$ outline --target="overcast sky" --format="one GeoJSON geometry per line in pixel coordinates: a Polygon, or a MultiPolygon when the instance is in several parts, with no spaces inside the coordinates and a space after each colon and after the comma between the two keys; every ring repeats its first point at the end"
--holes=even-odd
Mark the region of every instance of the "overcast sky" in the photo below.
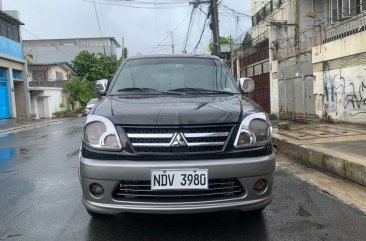
{"type": "MultiPolygon", "coordinates": [[[[120,43],[123,36],[130,55],[160,53],[171,53],[171,46],[158,47],[157,44],[168,45],[172,43],[168,31],[174,30],[175,53],[182,53],[184,40],[188,29],[192,5],[189,5],[166,9],[149,9],[101,4],[97,2],[118,2],[118,0],[95,0],[103,37],[115,37],[120,43]]],[[[20,20],[25,23],[22,32],[23,39],[36,39],[94,37],[100,36],[96,14],[92,0],[2,0],[4,10],[20,10],[20,20]]],[[[220,9],[220,35],[238,37],[250,27],[250,18],[237,14],[235,14],[223,6],[227,6],[241,13],[250,14],[250,0],[223,0],[220,9]]],[[[205,14],[197,9],[195,16],[192,29],[187,46],[187,52],[191,53],[198,41],[205,21],[205,14]]],[[[208,26],[196,53],[203,53],[207,47],[212,34],[208,26]]],[[[208,5],[201,5],[202,11],[207,12],[208,5]]],[[[138,0],[148,2],[155,2],[152,0],[138,0]]],[[[169,0],[155,0],[156,3],[169,0]]],[[[180,3],[185,0],[175,0],[180,3]]],[[[190,0],[186,0],[187,4],[190,0]]]]}

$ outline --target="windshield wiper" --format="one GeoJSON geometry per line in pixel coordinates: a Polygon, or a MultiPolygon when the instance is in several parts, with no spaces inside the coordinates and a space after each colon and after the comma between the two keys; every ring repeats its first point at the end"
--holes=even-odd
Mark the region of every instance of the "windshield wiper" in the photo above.
{"type": "Polygon", "coordinates": [[[185,93],[170,91],[164,91],[151,88],[139,87],[129,87],[131,88],[126,88],[118,89],[117,92],[122,92],[126,91],[126,92],[139,90],[143,92],[154,92],[167,94],[184,95],[185,95],[185,93]]]}
{"type": "Polygon", "coordinates": [[[200,88],[195,88],[185,87],[187,88],[182,88],[172,89],[168,91],[188,91],[201,92],[217,94],[241,94],[237,92],[222,91],[220,90],[212,90],[200,88]]]}

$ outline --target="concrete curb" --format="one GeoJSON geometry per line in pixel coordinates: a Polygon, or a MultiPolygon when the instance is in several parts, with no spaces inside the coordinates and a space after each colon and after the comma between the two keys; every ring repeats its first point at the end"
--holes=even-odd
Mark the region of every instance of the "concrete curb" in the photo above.
{"type": "Polygon", "coordinates": [[[362,164],[361,161],[356,161],[357,157],[350,156],[348,158],[343,155],[339,155],[323,149],[312,146],[310,147],[307,145],[298,144],[285,139],[282,139],[277,137],[273,137],[273,144],[277,146],[278,151],[299,162],[304,164],[316,167],[320,169],[349,180],[364,186],[366,186],[366,165],[362,164]]]}
{"type": "Polygon", "coordinates": [[[45,125],[53,124],[53,123],[65,121],[73,119],[74,118],[67,118],[65,119],[59,119],[42,122],[34,123],[26,125],[19,126],[11,128],[0,130],[0,133],[4,133],[6,132],[11,133],[16,131],[20,131],[24,129],[24,130],[32,128],[32,127],[35,128],[45,125]]]}

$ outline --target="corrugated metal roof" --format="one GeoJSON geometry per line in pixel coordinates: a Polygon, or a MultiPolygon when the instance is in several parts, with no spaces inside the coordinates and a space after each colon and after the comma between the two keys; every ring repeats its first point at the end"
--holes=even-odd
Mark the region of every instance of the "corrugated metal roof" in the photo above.
{"type": "Polygon", "coordinates": [[[4,19],[15,24],[20,25],[24,25],[24,23],[23,23],[17,19],[0,10],[0,18],[4,19]]]}

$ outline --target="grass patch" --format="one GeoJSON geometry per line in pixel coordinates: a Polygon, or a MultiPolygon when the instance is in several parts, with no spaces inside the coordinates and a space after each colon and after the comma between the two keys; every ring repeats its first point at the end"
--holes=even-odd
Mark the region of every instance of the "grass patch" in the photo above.
{"type": "Polygon", "coordinates": [[[80,111],[76,110],[71,110],[67,111],[61,111],[53,113],[53,117],[57,118],[66,117],[77,117],[80,113],[80,111]]]}

